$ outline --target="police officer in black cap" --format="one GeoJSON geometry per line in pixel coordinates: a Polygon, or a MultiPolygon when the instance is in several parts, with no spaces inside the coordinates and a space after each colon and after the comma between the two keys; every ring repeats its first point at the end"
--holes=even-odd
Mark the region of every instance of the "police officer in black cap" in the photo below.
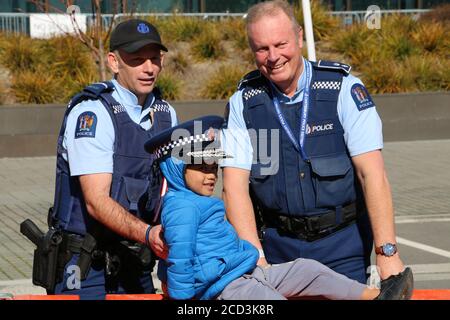
{"type": "MultiPolygon", "coordinates": [[[[146,21],[134,19],[119,23],[111,34],[108,64],[114,75],[114,80],[89,85],[79,94],[72,98],[65,115],[58,142],[55,201],[53,212],[49,215],[50,227],[61,232],[62,240],[59,249],[57,268],[52,279],[33,279],[45,287],[49,293],[77,294],[83,299],[103,299],[107,293],[153,293],[154,289],[151,276],[154,260],[150,247],[159,245],[162,249],[162,242],[158,242],[159,230],[155,223],[155,209],[159,206],[160,176],[153,165],[154,157],[144,151],[144,143],[157,133],[177,124],[175,111],[161,96],[155,85],[163,65],[164,52],[168,51],[155,27],[146,21]]],[[[40,256],[41,265],[45,264],[46,256],[40,256]]]]}

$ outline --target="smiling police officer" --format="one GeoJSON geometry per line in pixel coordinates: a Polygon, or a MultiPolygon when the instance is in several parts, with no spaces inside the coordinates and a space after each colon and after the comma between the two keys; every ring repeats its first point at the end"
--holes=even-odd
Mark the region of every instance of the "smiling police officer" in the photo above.
{"type": "Polygon", "coordinates": [[[149,227],[157,221],[155,213],[158,206],[160,187],[160,177],[153,163],[153,157],[144,151],[144,143],[155,134],[177,124],[175,110],[162,99],[155,85],[163,65],[165,47],[156,28],[147,22],[133,19],[118,24],[111,34],[108,64],[114,75],[114,80],[90,85],[72,99],[65,114],[58,141],[55,201],[49,224],[53,229],[62,231],[62,241],[59,248],[55,288],[47,288],[50,293],[77,294],[83,299],[103,299],[106,293],[154,293],[151,276],[154,260],[149,249],[151,239],[156,239],[159,234],[158,227],[149,227]]]}
{"type": "Polygon", "coordinates": [[[259,264],[287,262],[300,257],[314,259],[351,278],[365,283],[373,241],[378,249],[376,261],[380,269],[382,280],[405,270],[396,248],[392,201],[389,183],[386,177],[381,150],[383,146],[381,121],[376,111],[374,103],[361,81],[350,74],[350,67],[341,63],[322,61],[312,63],[302,57],[302,30],[296,20],[290,5],[283,1],[266,1],[249,8],[247,19],[247,30],[250,46],[254,54],[258,69],[246,75],[227,105],[227,127],[224,131],[224,149],[235,157],[223,161],[224,198],[229,220],[237,230],[240,237],[261,248],[259,264]],[[262,245],[258,236],[252,200],[261,217],[262,245]]]}

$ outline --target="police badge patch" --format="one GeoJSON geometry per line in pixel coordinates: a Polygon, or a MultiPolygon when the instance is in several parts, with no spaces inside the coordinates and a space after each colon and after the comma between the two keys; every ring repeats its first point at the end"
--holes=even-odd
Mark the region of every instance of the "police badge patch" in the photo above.
{"type": "Polygon", "coordinates": [[[363,111],[364,110],[371,107],[374,107],[375,105],[367,90],[362,84],[356,83],[351,88],[351,95],[359,111],[363,111]]]}
{"type": "Polygon", "coordinates": [[[78,117],[76,126],[75,135],[75,139],[80,138],[87,137],[94,138],[95,136],[97,122],[97,118],[95,114],[95,113],[88,111],[89,112],[84,112],[78,117]]]}

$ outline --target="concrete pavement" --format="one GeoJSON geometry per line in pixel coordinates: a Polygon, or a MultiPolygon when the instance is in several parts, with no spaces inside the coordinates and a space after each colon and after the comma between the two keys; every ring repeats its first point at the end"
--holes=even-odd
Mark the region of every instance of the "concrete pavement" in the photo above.
{"type": "MultiPolygon", "coordinates": [[[[415,273],[416,288],[450,288],[450,140],[424,140],[426,141],[386,142],[383,152],[388,173],[392,188],[396,213],[396,225],[401,256],[406,264],[412,266],[415,273]]],[[[28,217],[44,230],[46,225],[47,210],[53,201],[55,157],[38,157],[36,158],[0,158],[0,293],[8,292],[16,294],[35,293],[43,293],[42,288],[31,286],[31,277],[34,245],[19,233],[19,224],[28,217]]],[[[221,189],[220,184],[216,191],[221,189]]]]}

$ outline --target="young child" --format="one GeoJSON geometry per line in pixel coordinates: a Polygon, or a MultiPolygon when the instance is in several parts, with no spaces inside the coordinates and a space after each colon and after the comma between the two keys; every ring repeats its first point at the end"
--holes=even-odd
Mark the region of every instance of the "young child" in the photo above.
{"type": "MultiPolygon", "coordinates": [[[[384,298],[379,289],[369,287],[335,272],[317,261],[306,259],[300,259],[287,263],[262,267],[256,265],[259,255],[258,250],[248,242],[239,238],[233,227],[225,219],[225,208],[222,200],[212,197],[217,180],[218,160],[227,156],[217,146],[217,134],[193,135],[194,121],[202,121],[204,128],[220,129],[224,118],[214,116],[210,116],[187,122],[164,132],[146,143],[146,150],[154,153],[158,159],[161,170],[168,183],[168,193],[164,196],[161,217],[161,222],[169,252],[166,262],[160,261],[160,269],[158,273],[162,282],[166,284],[168,295],[173,299],[268,299],[272,300],[308,296],[323,296],[329,299],[365,299],[384,298]],[[190,131],[191,136],[178,139],[177,130],[190,131]],[[196,147],[201,149],[192,151],[192,147],[196,147]],[[205,143],[211,144],[205,147],[205,143]]],[[[390,288],[385,298],[401,299],[401,290],[397,285],[390,288]]]]}

